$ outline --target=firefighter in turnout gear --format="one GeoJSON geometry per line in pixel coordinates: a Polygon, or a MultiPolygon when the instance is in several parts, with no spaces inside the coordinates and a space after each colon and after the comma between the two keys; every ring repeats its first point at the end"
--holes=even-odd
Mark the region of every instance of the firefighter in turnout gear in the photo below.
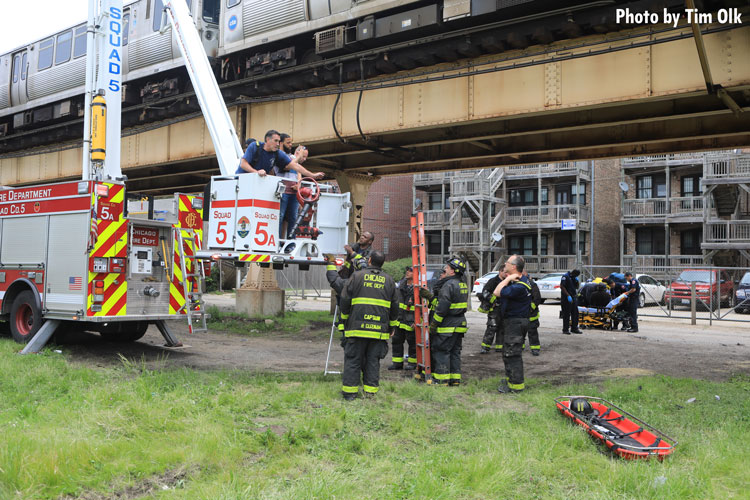
{"type": "Polygon", "coordinates": [[[344,249],[347,253],[346,259],[342,267],[339,271],[340,276],[345,279],[349,278],[353,272],[353,263],[360,259],[368,259],[373,249],[372,244],[374,240],[374,235],[368,231],[364,231],[356,243],[352,245],[345,245],[344,249]]]}
{"type": "MultiPolygon", "coordinates": [[[[339,272],[335,264],[335,256],[331,254],[323,254],[327,262],[326,278],[328,281],[330,286],[336,295],[336,302],[338,306],[340,303],[340,299],[343,288],[347,280],[340,277],[339,272]]],[[[367,261],[360,257],[360,258],[353,260],[353,266],[355,271],[359,271],[367,266],[367,261]]],[[[339,316],[337,319],[337,329],[341,335],[341,342],[343,348],[345,339],[344,332],[344,322],[342,321],[339,312],[339,316]]]]}
{"type": "Polygon", "coordinates": [[[540,315],[541,294],[538,285],[528,275],[527,271],[524,269],[522,274],[528,281],[531,287],[531,293],[532,297],[531,308],[529,319],[528,339],[530,347],[531,353],[534,356],[539,356],[541,347],[540,344],[538,329],[540,325],[539,319],[540,315]]]}
{"type": "Polygon", "coordinates": [[[375,396],[379,387],[379,378],[380,360],[386,356],[388,348],[387,342],[392,328],[398,324],[399,304],[395,283],[391,277],[381,269],[384,259],[383,253],[373,251],[370,255],[367,268],[354,273],[343,288],[340,302],[341,318],[344,322],[345,349],[345,358],[342,376],[342,393],[345,400],[352,400],[357,396],[361,379],[365,396],[375,396]]]}
{"type": "Polygon", "coordinates": [[[416,343],[414,326],[415,318],[414,313],[413,272],[412,267],[407,266],[405,270],[405,277],[398,283],[399,311],[399,315],[398,319],[399,323],[395,329],[392,339],[392,365],[387,369],[392,370],[412,370],[416,368],[416,343]],[[404,341],[408,342],[408,354],[406,366],[404,368],[404,341]]]}
{"type": "Polygon", "coordinates": [[[465,316],[469,293],[468,285],[462,281],[466,267],[464,261],[454,256],[445,265],[445,281],[436,295],[437,303],[431,317],[429,326],[432,360],[432,376],[438,384],[460,385],[461,379],[461,354],[463,337],[467,330],[467,324],[465,316]]]}
{"type": "Polygon", "coordinates": [[[493,294],[502,299],[502,316],[504,320],[503,357],[505,369],[505,378],[498,388],[499,393],[520,392],[525,389],[522,354],[522,345],[529,328],[529,317],[532,301],[531,286],[528,279],[522,275],[525,264],[523,258],[517,255],[513,255],[506,261],[504,269],[508,276],[500,282],[493,294]]]}
{"type": "Polygon", "coordinates": [[[496,352],[501,352],[502,348],[503,330],[502,319],[499,314],[500,309],[498,301],[493,292],[502,279],[506,277],[505,273],[501,271],[494,277],[487,282],[483,288],[482,292],[479,296],[480,304],[478,311],[481,313],[486,313],[488,316],[486,327],[480,350],[481,354],[489,353],[494,345],[496,352]]]}

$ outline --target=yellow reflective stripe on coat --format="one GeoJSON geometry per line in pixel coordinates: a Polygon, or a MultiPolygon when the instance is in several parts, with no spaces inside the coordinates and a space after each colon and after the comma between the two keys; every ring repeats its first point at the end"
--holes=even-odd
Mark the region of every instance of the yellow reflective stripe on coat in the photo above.
{"type": "Polygon", "coordinates": [[[450,309],[458,309],[467,308],[467,302],[460,302],[458,303],[453,303],[450,305],[450,309]]]}
{"type": "Polygon", "coordinates": [[[406,323],[399,322],[399,323],[398,327],[406,331],[414,331],[414,327],[413,327],[406,323]]]}
{"type": "Polygon", "coordinates": [[[340,316],[341,319],[344,320],[348,319],[349,318],[349,314],[347,314],[341,313],[340,316]]]}
{"type": "Polygon", "coordinates": [[[367,305],[371,305],[383,307],[390,308],[391,304],[391,301],[380,299],[371,298],[363,297],[352,298],[351,305],[361,305],[359,304],[367,305]]]}
{"type": "Polygon", "coordinates": [[[389,321],[389,326],[393,327],[395,326],[399,326],[400,322],[397,320],[393,320],[389,321]]]}
{"type": "Polygon", "coordinates": [[[532,311],[532,315],[529,319],[530,321],[534,321],[539,319],[540,315],[539,312],[540,312],[536,305],[532,301],[531,306],[532,311]],[[534,312],[536,313],[534,316],[534,312]]]}
{"type": "Polygon", "coordinates": [[[439,323],[442,322],[444,318],[441,316],[437,314],[434,314],[433,318],[434,320],[435,321],[439,323]]]}
{"type": "Polygon", "coordinates": [[[464,333],[467,331],[467,327],[438,327],[437,329],[437,333],[464,333]]]}
{"type": "Polygon", "coordinates": [[[328,264],[326,267],[327,270],[331,271],[336,271],[337,269],[335,265],[333,264],[328,264]]]}
{"type": "Polygon", "coordinates": [[[380,340],[385,340],[389,338],[391,333],[387,332],[383,332],[360,330],[345,330],[345,337],[353,337],[368,338],[380,340]]]}

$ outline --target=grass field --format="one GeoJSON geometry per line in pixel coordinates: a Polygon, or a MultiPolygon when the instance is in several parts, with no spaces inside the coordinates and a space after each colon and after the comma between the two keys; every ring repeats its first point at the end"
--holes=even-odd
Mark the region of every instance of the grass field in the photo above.
{"type": "Polygon", "coordinates": [[[740,376],[723,383],[656,377],[610,381],[596,385],[553,386],[531,379],[528,391],[518,396],[496,394],[497,379],[471,380],[461,388],[430,387],[410,381],[384,383],[376,399],[343,403],[338,378],[302,374],[272,375],[243,371],[145,370],[137,360],[125,360],[116,368],[86,368],[71,363],[66,354],[47,350],[40,355],[18,356],[18,344],[0,338],[0,499],[268,499],[499,499],[503,498],[650,499],[749,498],[750,478],[745,463],[750,433],[750,379],[740,376]],[[681,441],[666,462],[629,462],[611,457],[554,409],[553,397],[566,394],[587,394],[607,398],[681,441]]]}

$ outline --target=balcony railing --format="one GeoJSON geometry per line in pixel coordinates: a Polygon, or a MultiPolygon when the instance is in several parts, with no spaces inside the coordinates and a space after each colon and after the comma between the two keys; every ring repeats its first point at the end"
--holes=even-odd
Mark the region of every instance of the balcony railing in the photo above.
{"type": "Polygon", "coordinates": [[[577,173],[588,174],[590,168],[588,162],[562,162],[560,163],[539,164],[525,165],[521,165],[505,167],[506,174],[509,178],[525,176],[542,175],[552,175],[556,176],[571,175],[576,175],[577,173]]]}
{"type": "Polygon", "coordinates": [[[703,197],[677,197],[668,199],[663,198],[630,199],[624,200],[623,211],[623,219],[659,218],[672,217],[701,217],[703,213],[703,197]]]}
{"type": "Polygon", "coordinates": [[[422,185],[431,184],[442,184],[449,180],[453,177],[455,173],[451,171],[446,172],[426,173],[414,174],[414,183],[422,185]]]}
{"type": "Polygon", "coordinates": [[[474,171],[462,171],[457,173],[453,178],[451,184],[451,198],[459,197],[483,195],[484,196],[493,196],[503,179],[505,174],[504,169],[485,169],[474,171]]]}
{"type": "Polygon", "coordinates": [[[743,220],[739,221],[714,221],[708,222],[705,226],[704,244],[730,244],[728,243],[747,244],[750,249],[750,220],[743,220]]]}
{"type": "MultiPolygon", "coordinates": [[[[505,224],[530,224],[534,225],[543,224],[560,224],[563,219],[576,219],[577,205],[550,205],[552,206],[532,207],[510,207],[506,209],[505,224]]],[[[580,205],[579,221],[585,222],[589,221],[589,208],[585,205],[580,205]]]]}
{"type": "MultiPolygon", "coordinates": [[[[564,272],[576,268],[576,255],[521,255],[525,261],[525,269],[531,274],[536,277],[551,272],[564,272]]],[[[589,255],[582,255],[580,265],[589,265],[589,255]]]]}
{"type": "Polygon", "coordinates": [[[623,255],[623,266],[627,268],[634,269],[640,272],[645,272],[651,274],[664,271],[668,268],[691,266],[700,266],[705,264],[702,255],[671,255],[667,256],[663,255],[623,255]]]}
{"type": "Polygon", "coordinates": [[[706,155],[706,163],[704,169],[704,175],[705,179],[720,178],[724,179],[729,178],[750,178],[750,155],[744,155],[733,153],[714,153],[706,155]]]}
{"type": "Polygon", "coordinates": [[[426,227],[442,227],[447,226],[449,221],[450,215],[450,211],[446,209],[446,210],[424,210],[424,221],[426,227]]]}
{"type": "Polygon", "coordinates": [[[678,153],[676,154],[668,154],[641,156],[635,157],[621,158],[621,167],[641,167],[675,165],[696,164],[702,164],[704,159],[704,153],[678,153]]]}

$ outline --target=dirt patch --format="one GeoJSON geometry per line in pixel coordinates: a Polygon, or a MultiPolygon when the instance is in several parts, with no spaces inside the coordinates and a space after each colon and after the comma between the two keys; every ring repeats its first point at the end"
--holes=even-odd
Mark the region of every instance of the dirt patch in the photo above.
{"type": "MultiPolygon", "coordinates": [[[[561,335],[556,317],[550,316],[540,329],[541,356],[531,356],[527,345],[523,358],[527,378],[555,384],[564,384],[573,381],[593,383],[611,378],[644,376],[654,374],[712,380],[725,380],[737,373],[750,374],[750,332],[743,328],[693,327],[644,321],[638,334],[588,329],[581,335],[561,335]]],[[[293,333],[259,333],[253,337],[213,330],[189,335],[185,324],[178,322],[168,323],[173,332],[187,347],[179,349],[164,349],[164,339],[153,325],[139,342],[121,344],[104,341],[98,334],[82,333],[62,340],[63,348],[72,362],[90,366],[109,366],[122,365],[120,355],[148,369],[165,369],[183,367],[202,369],[235,369],[265,372],[299,372],[322,373],[326,361],[330,325],[317,321],[293,333]]],[[[500,353],[479,354],[486,317],[478,313],[468,313],[469,330],[463,341],[462,368],[464,381],[504,376],[504,367],[500,353]]],[[[389,371],[391,352],[381,363],[381,379],[397,381],[412,379],[414,371],[389,371]]],[[[336,334],[330,356],[329,370],[341,371],[343,363],[343,354],[336,334]]]]}
{"type": "Polygon", "coordinates": [[[93,492],[85,492],[79,495],[60,497],[60,500],[128,500],[142,497],[160,491],[178,489],[183,487],[189,476],[198,470],[194,468],[181,468],[169,470],[161,474],[144,479],[133,485],[118,490],[105,493],[93,492]]]}

